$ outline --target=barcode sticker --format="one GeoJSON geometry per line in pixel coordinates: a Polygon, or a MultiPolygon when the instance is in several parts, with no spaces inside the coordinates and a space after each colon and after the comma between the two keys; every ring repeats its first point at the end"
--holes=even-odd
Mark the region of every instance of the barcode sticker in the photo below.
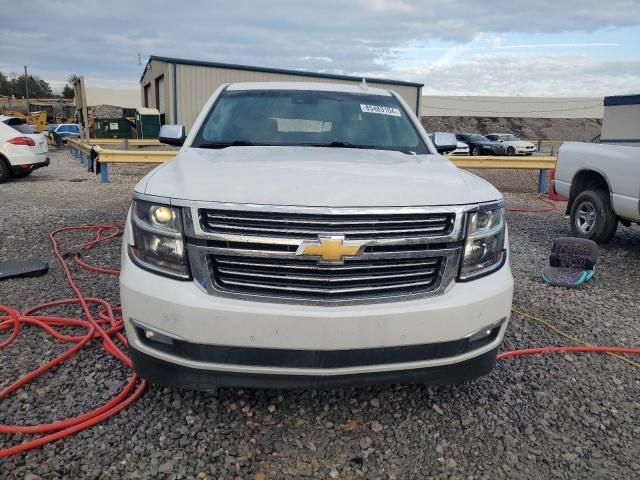
{"type": "Polygon", "coordinates": [[[361,111],[365,113],[373,113],[393,116],[400,117],[401,113],[399,109],[391,107],[376,105],[372,105],[360,104],[361,111]]]}

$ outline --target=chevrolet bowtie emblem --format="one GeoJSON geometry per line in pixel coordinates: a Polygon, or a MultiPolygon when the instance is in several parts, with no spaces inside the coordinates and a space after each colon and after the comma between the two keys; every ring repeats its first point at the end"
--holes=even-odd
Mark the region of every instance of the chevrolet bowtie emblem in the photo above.
{"type": "Polygon", "coordinates": [[[327,237],[319,237],[318,241],[305,241],[301,243],[296,252],[296,255],[305,255],[319,257],[320,262],[333,263],[343,263],[345,257],[358,255],[365,242],[355,242],[345,241],[344,236],[329,236],[327,237]]]}

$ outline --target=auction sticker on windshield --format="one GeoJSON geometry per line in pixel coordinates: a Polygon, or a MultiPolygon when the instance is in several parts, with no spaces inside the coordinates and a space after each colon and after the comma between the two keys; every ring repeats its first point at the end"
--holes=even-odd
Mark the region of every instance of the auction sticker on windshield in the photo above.
{"type": "Polygon", "coordinates": [[[360,104],[361,111],[365,113],[372,113],[388,115],[400,117],[401,113],[399,109],[391,107],[376,105],[372,105],[360,104]]]}

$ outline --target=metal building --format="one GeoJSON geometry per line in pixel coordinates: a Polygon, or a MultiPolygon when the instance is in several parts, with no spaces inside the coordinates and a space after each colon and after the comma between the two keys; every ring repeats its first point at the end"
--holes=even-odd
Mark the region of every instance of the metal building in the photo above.
{"type": "Polygon", "coordinates": [[[632,95],[609,96],[604,98],[604,115],[600,142],[604,143],[611,143],[623,145],[640,145],[640,94],[632,95]]]}
{"type": "MultiPolygon", "coordinates": [[[[349,76],[321,73],[209,62],[154,56],[150,56],[140,80],[142,106],[156,108],[161,112],[163,123],[182,123],[189,129],[203,106],[217,87],[225,83],[261,81],[303,81],[310,82],[358,84],[362,82],[362,77],[349,76]]],[[[366,78],[367,84],[372,87],[395,90],[417,114],[420,110],[420,101],[423,84],[410,82],[371,78],[366,78]]]]}

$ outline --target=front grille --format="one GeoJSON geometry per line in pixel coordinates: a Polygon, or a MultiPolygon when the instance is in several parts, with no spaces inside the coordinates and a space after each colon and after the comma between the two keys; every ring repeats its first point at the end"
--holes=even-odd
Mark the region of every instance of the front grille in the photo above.
{"type": "Polygon", "coordinates": [[[330,214],[320,215],[316,214],[223,210],[208,210],[200,210],[201,225],[204,232],[246,236],[262,236],[309,239],[315,239],[320,234],[341,234],[348,240],[376,238],[408,238],[446,236],[453,230],[455,215],[450,213],[409,213],[387,214],[330,214]]]}
{"type": "Polygon", "coordinates": [[[342,264],[334,265],[320,264],[315,260],[301,259],[297,257],[287,258],[269,258],[240,255],[208,255],[208,261],[213,280],[217,289],[237,293],[333,300],[356,298],[366,296],[381,296],[426,293],[438,287],[441,269],[445,261],[443,257],[386,258],[348,259],[342,264]]]}
{"type": "Polygon", "coordinates": [[[232,209],[229,204],[196,204],[184,209],[185,232],[187,239],[187,251],[194,279],[201,288],[212,295],[224,295],[258,301],[338,305],[378,301],[389,301],[442,294],[455,278],[462,253],[466,212],[473,208],[468,206],[429,207],[339,208],[242,205],[232,209]],[[303,242],[324,246],[324,237],[330,237],[348,247],[348,241],[362,246],[356,255],[342,257],[343,262],[333,262],[299,251],[303,242]]]}

